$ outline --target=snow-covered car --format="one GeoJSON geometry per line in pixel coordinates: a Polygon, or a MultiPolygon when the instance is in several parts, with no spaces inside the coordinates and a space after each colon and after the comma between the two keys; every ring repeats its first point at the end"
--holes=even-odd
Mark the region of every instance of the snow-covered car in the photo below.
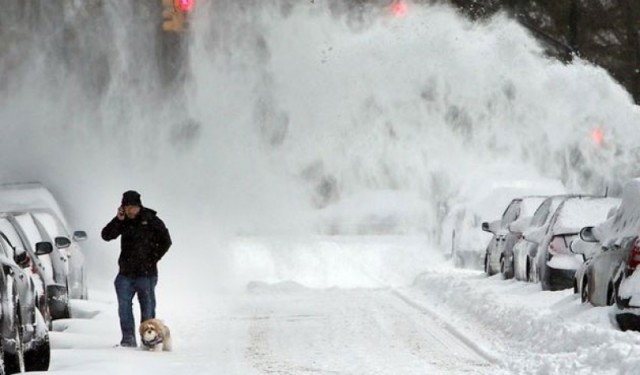
{"type": "MultiPolygon", "coordinates": [[[[51,318],[47,301],[46,286],[44,280],[44,274],[42,262],[39,257],[25,242],[9,219],[5,214],[0,214],[0,230],[13,246],[16,262],[23,267],[25,271],[32,280],[35,288],[36,298],[35,304],[40,311],[48,327],[51,327],[51,318]]],[[[50,250],[53,251],[53,246],[50,250]]]]}
{"type": "Polygon", "coordinates": [[[482,224],[482,229],[493,234],[493,238],[489,246],[487,246],[485,257],[485,271],[489,276],[500,272],[507,278],[513,277],[513,255],[512,250],[514,245],[520,237],[522,232],[521,227],[525,227],[536,209],[545,198],[542,196],[527,196],[525,197],[515,198],[510,202],[501,219],[490,223],[486,222],[482,224]],[[516,223],[512,231],[509,227],[516,223]]]}
{"type": "Polygon", "coordinates": [[[631,330],[640,331],[640,272],[635,272],[640,264],[640,238],[634,237],[627,241],[630,245],[624,261],[620,278],[619,285],[616,289],[616,308],[614,313],[617,323],[621,330],[631,330]]]}
{"type": "Polygon", "coordinates": [[[38,209],[33,209],[30,213],[44,238],[44,240],[53,243],[59,252],[60,262],[54,262],[54,266],[62,267],[62,272],[67,273],[68,290],[69,298],[76,299],[88,299],[88,291],[85,268],[85,257],[78,243],[85,240],[88,237],[84,231],[75,231],[71,237],[60,218],[52,210],[38,209]]]}
{"type": "Polygon", "coordinates": [[[483,269],[485,256],[488,244],[493,242],[493,234],[482,230],[482,222],[489,222],[501,217],[505,209],[514,198],[532,195],[547,195],[564,193],[565,189],[561,182],[554,180],[540,179],[542,180],[517,180],[495,181],[490,184],[483,184],[471,183],[461,194],[461,198],[448,211],[442,223],[441,232],[441,245],[450,252],[455,265],[459,267],[483,269]]]}
{"type": "Polygon", "coordinates": [[[513,258],[514,276],[517,280],[533,282],[537,281],[537,275],[535,271],[534,262],[535,256],[537,252],[538,244],[525,239],[525,233],[532,230],[539,231],[545,231],[548,226],[554,212],[563,201],[574,195],[568,195],[554,195],[546,198],[539,206],[534,213],[529,222],[527,228],[519,228],[522,234],[522,236],[513,247],[513,258]]]}
{"type": "Polygon", "coordinates": [[[66,259],[57,247],[53,247],[52,252],[45,254],[38,253],[37,248],[37,244],[41,242],[47,242],[46,234],[41,231],[33,217],[29,212],[15,212],[6,214],[6,216],[16,229],[31,256],[39,260],[34,263],[38,270],[44,281],[46,298],[50,316],[52,320],[70,318],[71,314],[70,303],[68,289],[68,274],[66,264],[65,266],[66,259]]]}
{"type": "MultiPolygon", "coordinates": [[[[585,259],[584,263],[576,272],[574,280],[574,292],[580,294],[582,303],[589,302],[595,306],[603,306],[612,305],[615,301],[615,294],[622,276],[622,272],[630,251],[637,237],[625,237],[604,246],[598,241],[585,240],[582,229],[581,234],[581,239],[574,240],[571,245],[571,250],[575,253],[583,255],[585,259]]],[[[591,230],[594,227],[586,227],[591,230]]]]}
{"type": "Polygon", "coordinates": [[[570,245],[570,249],[573,253],[582,255],[584,263],[577,269],[574,278],[574,293],[579,294],[583,303],[589,302],[595,306],[604,306],[613,304],[615,300],[615,290],[620,279],[620,270],[628,253],[630,244],[628,239],[622,238],[603,244],[596,237],[594,233],[599,232],[598,228],[610,225],[610,219],[625,204],[621,201],[621,207],[611,208],[606,221],[595,227],[586,227],[581,230],[578,238],[573,240],[570,245]]]}
{"type": "MultiPolygon", "coordinates": [[[[640,273],[636,271],[640,261],[640,177],[629,181],[624,185],[621,203],[612,215],[604,222],[594,227],[584,228],[581,232],[582,241],[593,243],[602,247],[592,258],[591,272],[584,273],[588,280],[582,281],[582,290],[586,290],[591,302],[599,305],[612,302],[610,294],[614,293],[615,303],[614,314],[619,327],[623,330],[631,329],[640,331],[640,273]]],[[[589,251],[578,248],[577,243],[571,248],[574,252],[582,254],[589,251]]]]}
{"type": "Polygon", "coordinates": [[[543,290],[558,290],[572,288],[574,284],[574,276],[576,271],[584,261],[582,256],[571,252],[569,246],[572,241],[577,238],[580,231],[583,227],[597,224],[603,222],[612,208],[619,205],[621,199],[601,197],[580,196],[578,197],[571,197],[562,202],[553,214],[546,230],[539,228],[527,231],[524,235],[525,239],[537,243],[538,247],[534,262],[537,274],[543,290]]]}
{"type": "MultiPolygon", "coordinates": [[[[44,371],[48,370],[50,358],[50,348],[47,325],[37,306],[37,295],[35,283],[28,274],[24,266],[16,263],[16,258],[23,264],[24,252],[16,246],[13,245],[6,234],[0,231],[0,308],[1,314],[0,325],[5,373],[9,374],[27,371],[44,371]]],[[[39,243],[36,250],[40,253],[47,253],[53,249],[50,243],[39,243]]]]}
{"type": "Polygon", "coordinates": [[[87,277],[85,269],[85,255],[79,243],[87,239],[87,232],[78,230],[72,232],[65,215],[54,195],[46,187],[39,183],[16,183],[0,185],[0,212],[29,212],[34,214],[41,231],[47,232],[55,245],[55,237],[63,237],[70,240],[70,244],[63,249],[57,248],[68,260],[69,286],[69,298],[80,299],[88,299],[87,277]]]}

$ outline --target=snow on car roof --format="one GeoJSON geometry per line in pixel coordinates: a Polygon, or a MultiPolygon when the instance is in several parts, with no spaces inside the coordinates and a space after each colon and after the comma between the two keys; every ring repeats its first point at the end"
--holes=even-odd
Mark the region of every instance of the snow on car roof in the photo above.
{"type": "MultiPolygon", "coordinates": [[[[516,180],[509,183],[500,183],[492,184],[490,189],[479,194],[477,199],[474,199],[467,207],[481,217],[483,221],[488,221],[500,218],[509,203],[515,198],[527,196],[543,196],[561,194],[567,193],[564,187],[559,181],[553,180],[528,181],[520,180],[516,180]]],[[[537,207],[537,206],[531,211],[531,216],[537,207]]]]}
{"type": "Polygon", "coordinates": [[[640,234],[640,178],[635,178],[626,183],[623,188],[622,200],[615,212],[608,220],[598,225],[594,229],[594,235],[599,239],[602,244],[608,244],[614,242],[619,239],[640,234]]]}
{"type": "Polygon", "coordinates": [[[580,229],[586,226],[598,224],[606,220],[608,212],[614,207],[620,204],[620,199],[616,198],[575,197],[566,200],[558,209],[553,227],[553,232],[557,234],[562,233],[578,233],[580,229]]]}
{"type": "Polygon", "coordinates": [[[522,201],[520,209],[521,213],[520,212],[520,217],[527,217],[532,216],[540,205],[546,198],[546,196],[528,196],[522,198],[522,201]]]}
{"type": "Polygon", "coordinates": [[[66,227],[67,222],[60,206],[50,191],[45,187],[39,183],[33,183],[26,183],[6,184],[0,185],[0,211],[5,212],[26,211],[34,209],[48,209],[53,210],[66,227]]]}

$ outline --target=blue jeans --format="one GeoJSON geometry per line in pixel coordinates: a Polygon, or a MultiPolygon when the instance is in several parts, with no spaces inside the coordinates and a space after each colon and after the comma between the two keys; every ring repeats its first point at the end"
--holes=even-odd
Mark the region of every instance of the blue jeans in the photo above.
{"type": "Polygon", "coordinates": [[[120,323],[122,334],[122,343],[136,345],[135,326],[132,304],[134,295],[137,294],[141,312],[141,322],[150,319],[155,318],[156,301],[155,296],[155,288],[158,278],[155,276],[131,278],[120,274],[118,274],[114,282],[118,301],[120,323]]]}

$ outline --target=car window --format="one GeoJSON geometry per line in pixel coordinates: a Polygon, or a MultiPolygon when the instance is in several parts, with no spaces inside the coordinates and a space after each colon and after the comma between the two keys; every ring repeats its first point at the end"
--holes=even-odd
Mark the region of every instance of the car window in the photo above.
{"type": "Polygon", "coordinates": [[[511,202],[511,203],[507,208],[502,218],[502,226],[506,226],[517,219],[519,217],[521,200],[515,200],[511,202]]]}
{"type": "Polygon", "coordinates": [[[551,199],[546,199],[538,208],[535,212],[532,218],[531,223],[531,227],[537,227],[542,225],[545,223],[550,211],[550,208],[552,201],[551,199]]]}
{"type": "Polygon", "coordinates": [[[24,248],[24,246],[14,226],[5,218],[0,218],[0,231],[5,234],[9,241],[15,246],[24,248]]]}
{"type": "Polygon", "coordinates": [[[49,213],[45,212],[38,212],[32,214],[35,219],[44,229],[51,238],[62,236],[69,238],[69,236],[59,220],[53,215],[49,213]]]}
{"type": "Polygon", "coordinates": [[[6,238],[2,235],[0,235],[0,248],[1,254],[11,259],[13,259],[14,256],[13,251],[13,247],[8,243],[6,238]]]}
{"type": "Polygon", "coordinates": [[[32,217],[28,214],[20,214],[15,216],[16,221],[24,233],[31,248],[35,249],[36,243],[44,241],[32,217]]]}

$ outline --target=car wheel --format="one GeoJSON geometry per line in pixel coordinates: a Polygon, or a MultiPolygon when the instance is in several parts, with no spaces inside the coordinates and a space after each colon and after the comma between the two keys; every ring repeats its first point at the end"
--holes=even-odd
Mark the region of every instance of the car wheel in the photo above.
{"type": "MultiPolygon", "coordinates": [[[[5,365],[0,365],[0,375],[5,375],[7,374],[5,369],[5,365]]],[[[4,358],[4,352],[3,345],[0,345],[0,357],[3,358],[4,358]]]]}
{"type": "Polygon", "coordinates": [[[38,311],[42,316],[46,326],[50,332],[53,328],[52,320],[46,296],[45,295],[37,296],[35,303],[38,311]]]}
{"type": "Polygon", "coordinates": [[[82,279],[81,277],[82,283],[82,294],[81,299],[86,300],[88,300],[89,297],[86,276],[84,268],[82,270],[82,279]]]}
{"type": "Polygon", "coordinates": [[[615,286],[613,285],[615,284],[610,283],[607,292],[607,305],[610,306],[614,304],[616,302],[615,299],[617,291],[615,286]]]}
{"type": "Polygon", "coordinates": [[[61,288],[58,286],[49,286],[47,289],[47,303],[49,307],[49,311],[52,320],[67,319],[71,317],[70,314],[69,299],[68,288],[61,288]]]}
{"type": "Polygon", "coordinates": [[[586,278],[583,282],[583,283],[581,291],[581,302],[584,303],[589,302],[589,284],[587,279],[586,278]]]}
{"type": "Polygon", "coordinates": [[[25,351],[24,358],[26,371],[47,371],[49,367],[51,351],[48,330],[46,326],[47,325],[41,313],[36,309],[36,332],[29,350],[25,351]]]}
{"type": "Polygon", "coordinates": [[[490,276],[488,260],[488,254],[485,254],[484,263],[484,270],[486,274],[490,276]]]}
{"type": "Polygon", "coordinates": [[[513,263],[512,261],[509,268],[507,267],[508,261],[505,260],[505,257],[502,257],[501,262],[501,267],[500,271],[505,279],[510,279],[514,278],[514,268],[513,263]]]}
{"type": "Polygon", "coordinates": [[[11,352],[4,350],[4,357],[5,369],[7,374],[21,373],[25,372],[24,348],[23,343],[23,333],[20,315],[20,306],[17,297],[17,292],[14,285],[12,299],[12,337],[6,339],[10,342],[11,352]]]}

